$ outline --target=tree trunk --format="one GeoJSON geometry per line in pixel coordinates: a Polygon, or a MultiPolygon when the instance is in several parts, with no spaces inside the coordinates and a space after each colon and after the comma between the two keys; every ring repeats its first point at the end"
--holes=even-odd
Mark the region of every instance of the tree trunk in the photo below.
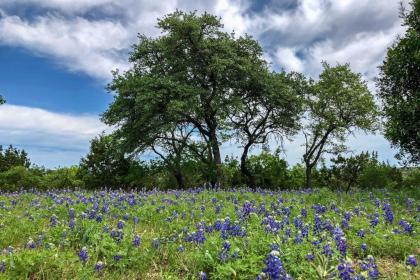
{"type": "Polygon", "coordinates": [[[312,167],[310,166],[311,165],[306,163],[306,188],[311,188],[312,186],[312,167]]]}
{"type": "Polygon", "coordinates": [[[246,160],[247,160],[247,157],[249,149],[251,146],[252,145],[248,143],[244,148],[241,158],[240,168],[241,172],[245,177],[247,181],[248,186],[253,187],[255,186],[255,179],[254,177],[248,168],[246,160]]]}
{"type": "Polygon", "coordinates": [[[184,177],[181,171],[179,170],[174,170],[173,174],[177,182],[178,187],[179,189],[183,189],[185,187],[184,178],[184,177]]]}
{"type": "Polygon", "coordinates": [[[211,184],[213,185],[214,188],[216,184],[217,185],[220,186],[221,184],[222,176],[223,176],[221,168],[221,156],[220,151],[219,144],[217,140],[216,130],[217,129],[213,128],[210,131],[210,135],[209,140],[211,147],[213,158],[213,163],[215,168],[216,174],[215,182],[211,184]]]}

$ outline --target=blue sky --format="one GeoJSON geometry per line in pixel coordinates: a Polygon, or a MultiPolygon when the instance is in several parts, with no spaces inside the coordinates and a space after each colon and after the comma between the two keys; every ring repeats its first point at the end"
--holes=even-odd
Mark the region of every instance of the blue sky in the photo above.
{"type": "MultiPolygon", "coordinates": [[[[7,99],[7,104],[0,107],[0,145],[12,144],[28,151],[33,163],[49,167],[66,166],[78,163],[81,157],[88,151],[90,139],[104,130],[109,130],[99,119],[99,114],[105,110],[114,97],[104,89],[111,78],[111,70],[118,68],[122,71],[130,67],[127,60],[131,45],[136,42],[137,32],[156,37],[160,33],[155,27],[157,18],[177,9],[205,11],[221,16],[226,31],[235,30],[236,34],[250,34],[260,41],[265,51],[264,57],[272,63],[273,69],[297,70],[316,79],[323,59],[333,64],[349,62],[353,70],[362,73],[371,90],[375,91],[374,80],[387,49],[399,34],[405,32],[398,17],[398,1],[386,0],[371,1],[367,0],[311,0],[255,1],[237,0],[197,1],[79,0],[1,0],[0,5],[0,93],[7,99]]],[[[373,135],[357,134],[349,139],[348,144],[355,153],[364,150],[377,150],[381,159],[396,163],[393,157],[395,152],[381,134],[373,135]]],[[[303,140],[298,134],[293,141],[286,141],[284,155],[290,163],[300,162],[303,140]]],[[[224,143],[223,154],[238,154],[237,142],[224,143]]]]}

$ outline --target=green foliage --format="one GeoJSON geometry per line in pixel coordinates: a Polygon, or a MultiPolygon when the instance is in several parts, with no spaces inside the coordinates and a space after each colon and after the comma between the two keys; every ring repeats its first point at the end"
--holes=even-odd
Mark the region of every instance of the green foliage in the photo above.
{"type": "Polygon", "coordinates": [[[256,186],[265,188],[284,189],[288,188],[288,166],[285,160],[280,158],[280,152],[279,150],[272,154],[267,151],[263,150],[259,155],[253,155],[249,157],[248,162],[249,167],[255,179],[256,186]]]}
{"type": "Polygon", "coordinates": [[[41,187],[42,179],[38,172],[34,171],[23,166],[14,166],[8,170],[0,173],[0,189],[8,191],[15,191],[24,188],[24,189],[41,187]]]}
{"type": "Polygon", "coordinates": [[[407,28],[404,36],[399,37],[395,43],[388,50],[385,60],[380,68],[380,74],[377,81],[378,90],[383,103],[384,114],[386,118],[385,125],[385,136],[394,145],[400,148],[400,159],[405,157],[408,162],[416,163],[420,163],[420,135],[419,131],[420,123],[420,34],[420,0],[411,0],[411,11],[407,13],[403,9],[402,14],[404,20],[404,24],[407,28]]]}
{"type": "Polygon", "coordinates": [[[362,188],[371,189],[376,188],[393,187],[397,187],[401,186],[402,182],[402,173],[398,168],[391,166],[387,163],[381,162],[383,163],[372,163],[367,165],[361,173],[359,179],[359,186],[362,188]]]}
{"type": "Polygon", "coordinates": [[[420,188],[420,168],[410,168],[407,170],[403,171],[403,186],[411,188],[416,189],[420,188]]]}
{"type": "Polygon", "coordinates": [[[78,176],[80,171],[78,166],[71,166],[73,167],[56,168],[58,169],[50,170],[46,171],[46,172],[42,179],[42,185],[44,189],[52,189],[71,188],[71,189],[84,187],[84,183],[78,176]]]}

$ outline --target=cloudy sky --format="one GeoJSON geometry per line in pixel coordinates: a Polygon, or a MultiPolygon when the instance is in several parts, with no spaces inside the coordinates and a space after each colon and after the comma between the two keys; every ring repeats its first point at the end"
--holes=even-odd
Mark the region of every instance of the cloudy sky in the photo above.
{"type": "MultiPolygon", "coordinates": [[[[99,120],[99,114],[104,111],[112,100],[112,95],[104,89],[111,77],[110,71],[117,68],[123,70],[128,68],[127,58],[132,44],[136,42],[138,33],[157,37],[156,19],[177,9],[186,10],[208,11],[221,17],[226,31],[234,31],[238,34],[249,34],[259,40],[265,51],[265,56],[272,64],[273,69],[298,70],[316,79],[320,71],[320,61],[325,60],[332,64],[349,62],[353,70],[361,73],[368,82],[371,89],[375,90],[373,80],[389,46],[404,30],[398,16],[399,0],[284,0],[217,0],[213,1],[197,0],[178,1],[114,0],[0,0],[0,92],[7,100],[7,104],[0,107],[0,145],[12,144],[29,152],[32,162],[49,167],[66,166],[78,163],[81,157],[88,151],[90,139],[107,128],[99,120]]],[[[359,135],[349,140],[349,146],[356,152],[364,150],[378,150],[381,159],[395,163],[393,156],[395,152],[381,135],[359,135]]],[[[285,155],[290,163],[300,162],[302,138],[297,136],[293,143],[287,142],[285,155]]],[[[227,143],[224,147],[224,154],[235,153],[237,143],[227,143]]]]}

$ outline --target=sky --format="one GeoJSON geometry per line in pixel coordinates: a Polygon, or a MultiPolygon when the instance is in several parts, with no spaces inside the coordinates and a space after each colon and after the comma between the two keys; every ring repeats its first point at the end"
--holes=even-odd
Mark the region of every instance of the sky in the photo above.
{"type": "MultiPolygon", "coordinates": [[[[404,30],[399,17],[399,0],[263,0],[258,1],[242,0],[217,0],[213,1],[197,0],[178,1],[116,0],[0,0],[0,93],[8,102],[0,107],[0,144],[4,146],[11,144],[28,152],[32,162],[50,168],[78,164],[80,160],[89,150],[89,141],[103,131],[111,130],[100,121],[100,115],[113,100],[113,93],[106,91],[106,85],[112,80],[111,69],[123,71],[131,67],[127,60],[132,46],[136,41],[139,33],[149,36],[159,36],[160,32],[156,27],[157,19],[176,10],[207,12],[220,16],[227,32],[234,30],[237,35],[249,34],[260,42],[264,50],[264,56],[274,70],[298,71],[316,79],[321,71],[321,60],[332,64],[349,62],[352,70],[361,73],[372,91],[376,91],[374,80],[387,49],[404,30]]],[[[381,159],[396,165],[395,152],[381,134],[367,134],[357,133],[346,142],[353,153],[377,150],[381,159]]],[[[285,141],[283,157],[291,164],[300,162],[303,151],[303,136],[297,135],[293,141],[285,141]]],[[[223,155],[239,155],[238,144],[232,141],[223,145],[223,155]]],[[[272,143],[272,149],[278,144],[272,143]]]]}

